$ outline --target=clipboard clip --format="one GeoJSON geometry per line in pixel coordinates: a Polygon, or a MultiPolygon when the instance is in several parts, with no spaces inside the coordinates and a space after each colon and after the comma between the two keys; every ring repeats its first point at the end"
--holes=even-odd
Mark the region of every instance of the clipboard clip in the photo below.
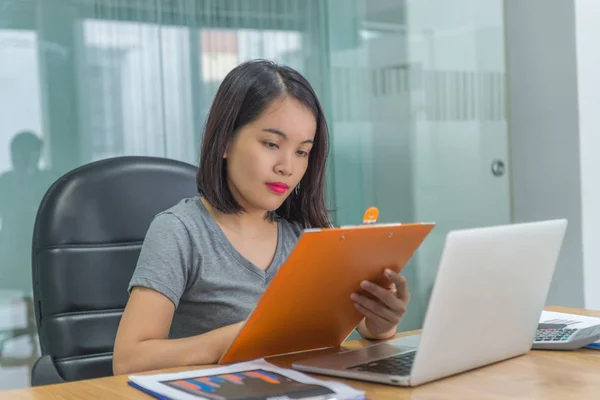
{"type": "Polygon", "coordinates": [[[369,207],[365,212],[363,216],[363,223],[366,224],[375,224],[377,221],[379,213],[379,210],[375,207],[369,207]]]}

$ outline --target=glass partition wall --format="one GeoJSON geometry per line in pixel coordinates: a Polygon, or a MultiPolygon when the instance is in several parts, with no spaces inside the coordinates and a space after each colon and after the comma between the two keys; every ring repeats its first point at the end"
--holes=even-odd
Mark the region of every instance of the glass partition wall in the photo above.
{"type": "Polygon", "coordinates": [[[230,69],[246,59],[265,58],[293,66],[308,77],[321,99],[331,127],[332,146],[327,173],[328,201],[336,225],[358,224],[369,206],[378,206],[381,222],[437,222],[437,226],[404,270],[413,296],[401,330],[420,328],[446,233],[451,229],[510,222],[505,97],[505,80],[502,1],[460,0],[450,3],[439,0],[143,0],[0,0],[0,389],[28,386],[31,365],[39,354],[31,304],[31,235],[37,206],[46,189],[58,177],[73,168],[100,159],[123,155],[163,156],[197,164],[204,120],[218,85],[230,69]]]}

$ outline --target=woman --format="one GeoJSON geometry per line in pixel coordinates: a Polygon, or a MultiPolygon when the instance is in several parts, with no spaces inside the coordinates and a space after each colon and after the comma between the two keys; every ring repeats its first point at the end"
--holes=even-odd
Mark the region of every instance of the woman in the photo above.
{"type": "MultiPolygon", "coordinates": [[[[294,69],[259,60],[241,64],[228,74],[219,88],[207,119],[197,180],[199,196],[184,200],[156,216],[148,230],[130,286],[130,297],[121,320],[115,343],[113,365],[115,375],[179,366],[216,363],[227,348],[270,281],[293,248],[302,229],[330,226],[324,199],[324,180],[328,143],[328,129],[319,101],[307,80],[294,69]]],[[[387,274],[390,284],[385,288],[363,281],[363,288],[375,296],[373,300],[353,293],[350,299],[365,317],[357,328],[364,338],[385,339],[395,334],[397,325],[405,311],[409,297],[406,281],[397,274],[387,274]]]]}

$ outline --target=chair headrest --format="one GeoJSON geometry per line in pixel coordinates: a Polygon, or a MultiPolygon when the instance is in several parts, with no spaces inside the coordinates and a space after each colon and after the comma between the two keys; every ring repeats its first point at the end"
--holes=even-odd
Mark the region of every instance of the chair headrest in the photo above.
{"type": "Polygon", "coordinates": [[[49,188],[39,207],[34,235],[34,242],[38,250],[46,247],[87,244],[99,244],[119,242],[138,241],[143,238],[153,217],[158,213],[172,206],[183,198],[197,195],[195,181],[196,167],[182,162],[156,157],[129,156],[106,159],[82,166],[64,175],[49,188]]]}

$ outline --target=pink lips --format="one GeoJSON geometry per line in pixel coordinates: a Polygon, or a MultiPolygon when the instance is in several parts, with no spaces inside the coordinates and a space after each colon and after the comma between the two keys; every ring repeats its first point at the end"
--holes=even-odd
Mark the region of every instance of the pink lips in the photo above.
{"type": "Polygon", "coordinates": [[[267,183],[266,186],[273,192],[277,194],[283,194],[287,191],[289,187],[288,185],[284,183],[277,182],[275,183],[267,183]]]}

